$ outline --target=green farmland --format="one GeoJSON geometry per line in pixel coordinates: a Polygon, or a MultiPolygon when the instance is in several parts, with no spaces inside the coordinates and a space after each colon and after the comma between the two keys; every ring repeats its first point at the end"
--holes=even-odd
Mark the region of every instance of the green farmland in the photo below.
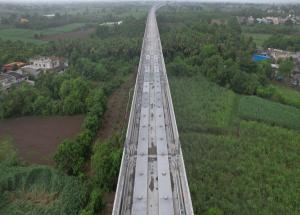
{"type": "Polygon", "coordinates": [[[44,43],[45,42],[37,39],[35,39],[35,35],[50,35],[64,33],[73,31],[78,29],[84,26],[86,24],[82,23],[72,23],[74,24],[70,24],[58,27],[41,30],[19,29],[21,28],[6,28],[0,29],[0,38],[15,41],[20,40],[26,42],[40,43],[44,43]]]}

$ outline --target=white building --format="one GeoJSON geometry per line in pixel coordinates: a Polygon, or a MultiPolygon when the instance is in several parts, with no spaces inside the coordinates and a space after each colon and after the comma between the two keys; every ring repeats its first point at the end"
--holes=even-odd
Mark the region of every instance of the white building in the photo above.
{"type": "Polygon", "coordinates": [[[107,26],[120,25],[124,22],[122,21],[118,21],[114,22],[106,22],[99,25],[101,26],[107,26]]]}
{"type": "Polygon", "coordinates": [[[41,69],[46,70],[58,68],[60,65],[60,59],[56,57],[37,57],[39,58],[34,58],[29,60],[29,62],[32,68],[37,69],[41,69]]]}
{"type": "Polygon", "coordinates": [[[280,59],[285,59],[292,58],[296,61],[299,61],[300,59],[300,52],[293,52],[282,50],[270,48],[268,48],[268,52],[271,57],[276,61],[278,61],[280,59]]]}

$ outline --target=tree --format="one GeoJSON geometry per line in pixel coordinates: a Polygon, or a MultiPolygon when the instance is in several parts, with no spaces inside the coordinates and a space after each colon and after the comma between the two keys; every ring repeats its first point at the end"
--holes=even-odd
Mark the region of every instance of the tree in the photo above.
{"type": "Polygon", "coordinates": [[[62,84],[59,91],[59,94],[62,100],[62,112],[66,114],[71,114],[71,115],[84,112],[86,108],[85,101],[89,93],[89,88],[88,83],[81,78],[78,78],[70,80],[65,80],[62,84]]]}
{"type": "Polygon", "coordinates": [[[280,74],[285,77],[289,77],[291,74],[293,67],[294,69],[294,64],[293,60],[289,59],[285,60],[284,60],[280,62],[279,69],[280,74]]]}
{"type": "Polygon", "coordinates": [[[176,57],[173,61],[173,62],[168,65],[168,71],[172,72],[175,76],[185,76],[193,74],[194,70],[193,69],[190,65],[186,64],[186,63],[182,58],[178,57],[176,57]]]}
{"type": "Polygon", "coordinates": [[[232,79],[231,82],[231,86],[235,92],[244,94],[248,94],[251,95],[255,93],[257,88],[259,85],[258,79],[256,75],[257,74],[249,74],[245,72],[241,71],[241,72],[235,74],[232,79]]]}
{"type": "Polygon", "coordinates": [[[67,174],[72,175],[78,175],[82,169],[82,168],[84,164],[84,157],[82,154],[82,149],[78,143],[78,142],[70,140],[64,140],[58,147],[58,149],[54,157],[54,159],[58,168],[66,172],[67,174]]]}
{"type": "Polygon", "coordinates": [[[48,97],[44,97],[46,96],[39,95],[35,100],[33,103],[33,113],[39,115],[39,114],[43,115],[47,115],[51,114],[52,110],[51,99],[48,97]]]}

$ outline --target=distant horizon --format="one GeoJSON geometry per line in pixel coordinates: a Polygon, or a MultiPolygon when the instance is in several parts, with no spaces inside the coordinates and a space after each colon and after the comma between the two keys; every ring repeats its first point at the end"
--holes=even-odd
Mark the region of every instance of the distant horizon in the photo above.
{"type": "MultiPolygon", "coordinates": [[[[158,0],[154,1],[148,0],[86,0],[88,1],[82,0],[0,0],[0,3],[27,3],[25,4],[32,3],[39,3],[43,4],[56,3],[85,3],[104,2],[168,2],[166,1],[162,1],[158,0]]],[[[247,3],[268,4],[300,4],[300,0],[191,0],[187,1],[183,0],[175,0],[169,2],[189,2],[210,3],[238,3],[242,4],[247,3]]]]}

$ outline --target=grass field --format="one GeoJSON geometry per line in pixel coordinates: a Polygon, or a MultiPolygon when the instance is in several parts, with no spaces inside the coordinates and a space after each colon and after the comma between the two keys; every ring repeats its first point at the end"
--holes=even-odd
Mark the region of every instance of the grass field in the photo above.
{"type": "Polygon", "coordinates": [[[254,33],[253,33],[245,33],[243,34],[247,37],[252,37],[254,42],[256,43],[259,48],[262,48],[263,44],[268,38],[272,36],[271,34],[254,33]]]}
{"type": "Polygon", "coordinates": [[[43,30],[19,29],[21,28],[10,28],[0,29],[0,38],[14,41],[19,40],[27,42],[39,43],[43,43],[45,42],[34,38],[35,33],[36,34],[41,35],[39,34],[46,35],[50,35],[62,33],[70,32],[75,30],[86,25],[83,23],[72,23],[74,24],[70,24],[58,27],[45,29],[43,30]]]}

